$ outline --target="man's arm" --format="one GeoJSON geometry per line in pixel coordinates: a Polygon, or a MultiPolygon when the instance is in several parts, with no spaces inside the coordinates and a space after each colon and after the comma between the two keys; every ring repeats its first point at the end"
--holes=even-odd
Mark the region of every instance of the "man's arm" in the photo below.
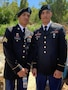
{"type": "Polygon", "coordinates": [[[31,41],[28,52],[27,59],[28,68],[30,68],[32,62],[33,68],[35,68],[37,67],[37,58],[36,60],[37,52],[37,48],[35,38],[35,36],[33,34],[31,41]]]}
{"type": "Polygon", "coordinates": [[[63,28],[62,27],[59,31],[59,59],[57,65],[57,70],[62,71],[63,73],[65,65],[67,56],[67,43],[65,37],[65,33],[63,28]]]}
{"type": "Polygon", "coordinates": [[[12,30],[10,31],[7,27],[3,40],[3,48],[6,59],[5,59],[8,64],[15,73],[19,72],[22,68],[23,67],[19,64],[17,62],[15,55],[13,51],[13,47],[12,38],[12,33],[11,35],[12,30]]]}

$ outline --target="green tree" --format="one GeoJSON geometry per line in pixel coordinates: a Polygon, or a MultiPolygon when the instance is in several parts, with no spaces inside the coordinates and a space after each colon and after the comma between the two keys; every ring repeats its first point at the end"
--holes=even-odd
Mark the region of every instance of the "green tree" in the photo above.
{"type": "Polygon", "coordinates": [[[0,24],[3,24],[10,23],[10,19],[12,18],[10,18],[12,15],[12,13],[9,9],[8,11],[6,7],[4,7],[6,8],[2,7],[0,15],[0,24]]]}
{"type": "Polygon", "coordinates": [[[39,10],[33,7],[31,8],[32,10],[31,18],[30,19],[32,23],[35,23],[39,21],[38,12],[39,10]]]}
{"type": "Polygon", "coordinates": [[[9,8],[11,12],[12,9],[12,17],[11,15],[12,20],[15,20],[16,18],[16,14],[17,14],[19,9],[18,4],[17,2],[13,2],[9,5],[8,9],[9,8]]]}
{"type": "Polygon", "coordinates": [[[1,20],[0,18],[0,24],[10,23],[12,21],[16,19],[15,16],[17,14],[18,10],[18,6],[17,2],[13,2],[7,6],[2,6],[0,9],[0,16],[1,20]]]}
{"type": "Polygon", "coordinates": [[[63,21],[63,17],[66,13],[66,0],[56,0],[52,5],[53,16],[52,19],[57,22],[62,23],[63,21]]]}
{"type": "Polygon", "coordinates": [[[64,19],[62,18],[65,16],[67,12],[67,0],[45,0],[45,2],[42,2],[42,5],[48,3],[46,4],[50,4],[52,9],[53,14],[52,19],[52,20],[57,22],[62,23],[64,19]]]}
{"type": "Polygon", "coordinates": [[[25,8],[29,5],[28,4],[27,0],[21,0],[20,3],[20,9],[25,8]]]}

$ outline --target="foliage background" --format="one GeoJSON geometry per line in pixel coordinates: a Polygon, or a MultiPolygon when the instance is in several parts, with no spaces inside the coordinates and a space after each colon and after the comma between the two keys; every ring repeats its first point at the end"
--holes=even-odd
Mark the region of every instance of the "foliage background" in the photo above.
{"type": "MultiPolygon", "coordinates": [[[[17,17],[16,13],[17,14],[20,9],[24,8],[29,7],[29,2],[26,0],[20,0],[20,7],[18,4],[18,0],[13,0],[12,4],[11,2],[10,4],[9,0],[0,0],[1,5],[0,6],[0,36],[4,35],[4,32],[6,27],[16,25],[18,22],[17,17]]],[[[52,21],[63,24],[63,26],[64,24],[67,31],[68,33],[68,0],[46,0],[43,2],[39,2],[39,6],[46,4],[50,4],[52,9],[53,14],[52,21]]],[[[34,5],[32,8],[31,6],[32,12],[30,20],[28,27],[31,31],[33,31],[38,28],[40,27],[41,22],[38,16],[39,8],[35,8],[34,5]]]]}

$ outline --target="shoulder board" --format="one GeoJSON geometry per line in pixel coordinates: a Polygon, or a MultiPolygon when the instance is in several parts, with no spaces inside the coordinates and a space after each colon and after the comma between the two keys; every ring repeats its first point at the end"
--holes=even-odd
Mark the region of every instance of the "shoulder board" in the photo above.
{"type": "Polygon", "coordinates": [[[52,23],[51,26],[53,28],[58,28],[58,29],[62,27],[62,25],[58,23],[52,23]]]}
{"type": "Polygon", "coordinates": [[[11,33],[13,29],[13,27],[8,27],[8,29],[11,33]]]}

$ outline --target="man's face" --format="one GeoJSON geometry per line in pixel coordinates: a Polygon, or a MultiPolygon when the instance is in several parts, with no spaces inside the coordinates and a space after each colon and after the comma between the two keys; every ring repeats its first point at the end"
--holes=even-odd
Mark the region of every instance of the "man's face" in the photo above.
{"type": "Polygon", "coordinates": [[[22,13],[18,19],[19,19],[19,23],[24,26],[26,26],[28,24],[30,16],[30,13],[26,12],[25,12],[23,13],[22,13]]]}
{"type": "Polygon", "coordinates": [[[49,23],[52,16],[52,12],[49,10],[43,10],[41,14],[41,19],[43,24],[45,24],[49,23]]]}

